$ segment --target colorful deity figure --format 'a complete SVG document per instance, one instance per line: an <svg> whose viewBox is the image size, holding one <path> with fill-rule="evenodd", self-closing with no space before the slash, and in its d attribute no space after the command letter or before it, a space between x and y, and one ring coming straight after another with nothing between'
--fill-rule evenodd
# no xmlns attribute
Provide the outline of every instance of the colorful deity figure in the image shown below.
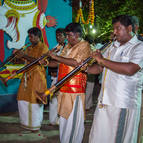
<svg viewBox="0 0 143 143"><path fill-rule="evenodd" d="M42 30L43 38L44 42L48 45L48 42L46 36L46 32L45 27L52 27L57 25L56 21L54 17L45 15L46 7L47 9L48 0L1 0L0 3L0 42L0 61L3 62L5 58L5 48L3 47L7 46L8 49L13 49L11 48L18 49L19 49L25 45L25 41L27 36L27 30L32 27L37 27L41 29ZM11 38L6 41L6 45L5 46L4 39L4 32L6 32L10 37Z"/></svg>

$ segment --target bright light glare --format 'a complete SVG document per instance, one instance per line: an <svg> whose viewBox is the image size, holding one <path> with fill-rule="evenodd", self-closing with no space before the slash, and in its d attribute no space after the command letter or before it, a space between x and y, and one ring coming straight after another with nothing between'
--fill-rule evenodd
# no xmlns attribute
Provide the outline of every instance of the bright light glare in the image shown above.
<svg viewBox="0 0 143 143"><path fill-rule="evenodd" d="M96 32L95 28L94 30L93 28L92 33L95 34Z"/></svg>
<svg viewBox="0 0 143 143"><path fill-rule="evenodd" d="M91 30L93 26L92 25L88 26L90 27Z"/></svg>

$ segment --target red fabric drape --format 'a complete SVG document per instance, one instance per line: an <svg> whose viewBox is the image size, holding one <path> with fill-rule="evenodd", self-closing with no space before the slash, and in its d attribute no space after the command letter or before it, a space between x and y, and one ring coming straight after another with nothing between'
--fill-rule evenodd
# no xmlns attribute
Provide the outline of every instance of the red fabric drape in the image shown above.
<svg viewBox="0 0 143 143"><path fill-rule="evenodd" d="M47 7L48 1L49 0L38 0L38 8L41 12L45 12Z"/></svg>
<svg viewBox="0 0 143 143"><path fill-rule="evenodd" d="M4 44L4 31L2 30L0 30L0 61L3 62L4 60L5 55Z"/></svg>

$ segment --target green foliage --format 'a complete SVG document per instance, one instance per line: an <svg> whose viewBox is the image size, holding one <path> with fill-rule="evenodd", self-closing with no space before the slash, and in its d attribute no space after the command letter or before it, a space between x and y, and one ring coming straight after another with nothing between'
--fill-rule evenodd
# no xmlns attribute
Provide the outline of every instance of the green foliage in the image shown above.
<svg viewBox="0 0 143 143"><path fill-rule="evenodd" d="M143 18L143 1L141 0L95 0L95 26L97 30L97 34L94 37L90 36L94 39L98 38L97 37L102 39L102 41L106 41L109 40L110 36L110 32L111 33L113 29L112 28L112 18L118 15L125 14L131 15L135 15L139 18L140 22L140 28L139 33L143 33L143 22L142 24ZM87 6L88 6L88 2L86 5L86 8L83 8L83 11L85 19L88 15L89 9ZM77 11L73 11L73 20L75 19ZM85 24L85 30L87 26Z"/></svg>

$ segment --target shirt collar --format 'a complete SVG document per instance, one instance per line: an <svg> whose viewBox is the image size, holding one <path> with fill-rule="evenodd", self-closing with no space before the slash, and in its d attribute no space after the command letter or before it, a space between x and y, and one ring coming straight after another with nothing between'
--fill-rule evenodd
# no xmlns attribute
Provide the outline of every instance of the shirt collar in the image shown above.
<svg viewBox="0 0 143 143"><path fill-rule="evenodd" d="M128 43L133 44L137 43L139 41L136 35L134 35L128 42Z"/></svg>
<svg viewBox="0 0 143 143"><path fill-rule="evenodd" d="M130 45L137 43L139 41L136 35L134 35L129 41L124 44L124 45L127 44L132 44ZM114 42L114 47L119 47L120 45L121 44L117 41Z"/></svg>

